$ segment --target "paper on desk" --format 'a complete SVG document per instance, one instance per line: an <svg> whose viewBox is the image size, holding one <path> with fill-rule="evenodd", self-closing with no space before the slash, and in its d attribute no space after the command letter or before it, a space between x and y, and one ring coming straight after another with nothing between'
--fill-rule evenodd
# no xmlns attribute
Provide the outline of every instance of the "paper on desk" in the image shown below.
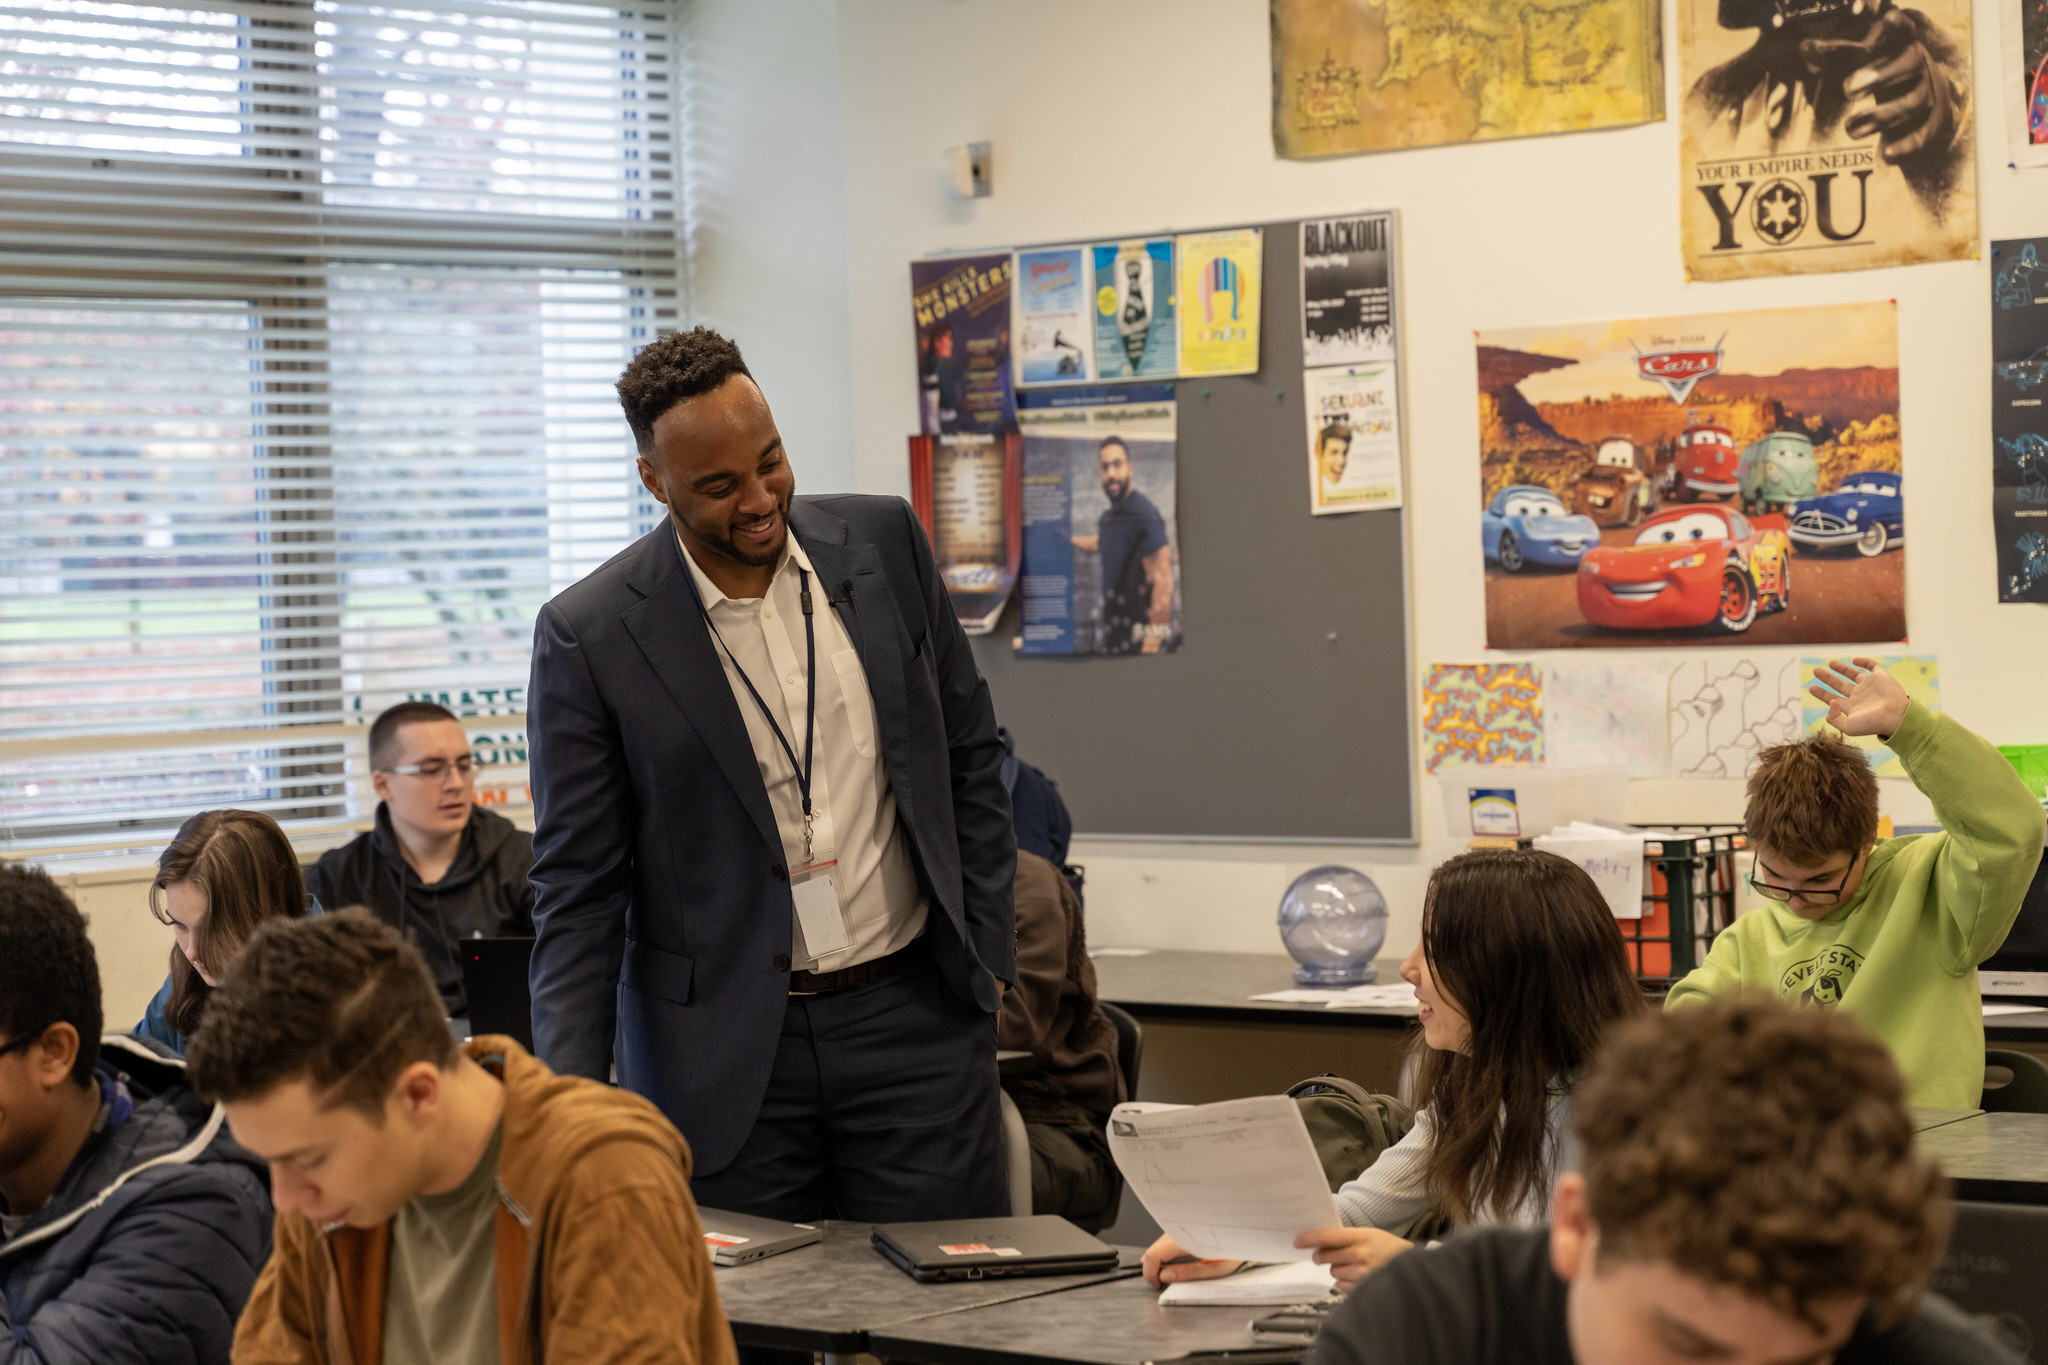
<svg viewBox="0 0 2048 1365"><path fill-rule="evenodd" d="M1285 1305L1316 1303L1334 1298L1339 1293L1330 1267L1309 1262L1255 1266L1225 1277L1170 1284L1159 1296L1161 1306Z"/></svg>
<svg viewBox="0 0 2048 1365"><path fill-rule="evenodd" d="M1154 950L1147 948L1113 947L1093 947L1088 950L1088 955L1092 958L1113 957L1140 957L1150 955Z"/></svg>
<svg viewBox="0 0 2048 1365"><path fill-rule="evenodd" d="M1986 1003L1981 1006L1984 1017L2041 1012L2045 1007L2018 1004L2000 1003Z"/></svg>
<svg viewBox="0 0 2048 1365"><path fill-rule="evenodd" d="M1340 1220L1323 1171L1295 1101L1285 1096L1261 1096L1197 1106L1126 1103L1111 1112L1109 1145L1122 1176L1157 1223L1186 1252L1198 1257L1277 1262L1309 1262L1313 1251L1293 1246L1293 1238L1306 1231L1339 1225Z"/></svg>
<svg viewBox="0 0 2048 1365"><path fill-rule="evenodd" d="M1255 1001L1322 1004L1329 1008L1416 1008L1418 1003L1413 987L1403 981L1385 984L1374 984L1338 989L1299 988L1265 993L1249 997Z"/></svg>

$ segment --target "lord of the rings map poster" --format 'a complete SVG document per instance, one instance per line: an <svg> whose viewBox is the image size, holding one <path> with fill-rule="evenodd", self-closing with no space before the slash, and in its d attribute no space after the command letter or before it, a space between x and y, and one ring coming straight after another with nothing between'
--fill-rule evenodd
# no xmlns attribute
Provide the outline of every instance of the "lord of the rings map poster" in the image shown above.
<svg viewBox="0 0 2048 1365"><path fill-rule="evenodd" d="M1270 0L1273 134L1277 156L1296 159L1645 123L1663 117L1660 7L1656 0Z"/></svg>

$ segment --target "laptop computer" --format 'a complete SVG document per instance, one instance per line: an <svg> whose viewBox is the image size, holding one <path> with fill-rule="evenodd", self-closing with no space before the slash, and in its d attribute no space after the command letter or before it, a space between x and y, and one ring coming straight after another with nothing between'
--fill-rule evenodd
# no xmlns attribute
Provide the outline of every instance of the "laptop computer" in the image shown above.
<svg viewBox="0 0 2048 1365"><path fill-rule="evenodd" d="M499 1034L513 1036L527 1051L532 1051L531 1004L528 974L534 942L532 937L466 938L457 942L457 954L461 964L472 1035Z"/></svg>
<svg viewBox="0 0 2048 1365"><path fill-rule="evenodd" d="M2041 1250L2048 1241L2048 1208L1967 1201L1954 1202L1955 1223L1944 1259L1931 1278L1931 1287L1977 1319L1983 1327L2014 1350L2034 1362L2048 1359L2048 1265L2044 1265Z"/></svg>
<svg viewBox="0 0 2048 1365"><path fill-rule="evenodd" d="M978 1279L1073 1274L1116 1270L1118 1263L1117 1251L1059 1216L1041 1215L875 1225L870 1239L876 1250L919 1282L930 1283Z"/></svg>
<svg viewBox="0 0 2048 1365"><path fill-rule="evenodd" d="M698 1211L705 1241L714 1263L719 1266L735 1266L816 1243L822 1239L823 1231L813 1225L783 1222L701 1206Z"/></svg>

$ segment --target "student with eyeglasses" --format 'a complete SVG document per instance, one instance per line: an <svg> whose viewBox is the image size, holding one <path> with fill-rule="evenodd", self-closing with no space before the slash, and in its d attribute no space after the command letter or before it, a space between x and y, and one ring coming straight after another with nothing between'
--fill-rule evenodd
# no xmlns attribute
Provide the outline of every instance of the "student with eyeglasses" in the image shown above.
<svg viewBox="0 0 2048 1365"><path fill-rule="evenodd" d="M469 1014L456 942L473 937L532 936L531 835L501 816L474 803L474 757L463 725L446 707L410 700L382 712L371 727L368 744L374 790L380 799L373 828L321 857L307 875L312 890L328 908L362 905L413 941L426 961L448 1013L461 1018Z"/></svg>
<svg viewBox="0 0 2048 1365"><path fill-rule="evenodd" d="M1985 1045L1977 968L2004 943L2043 854L2044 809L1995 748L1954 720L1909 699L1902 686L1873 659L1859 658L1818 670L1812 694L1828 705L1830 725L1844 737L1877 736L1894 751L1917 787L1929 797L1941 832L1878 841L1878 787L1863 751L1825 734L1764 750L1747 783L1746 827L1753 858L1749 884L1768 901L1718 936L1705 963L1674 985L1665 1003L1673 1008L1747 989L1763 989L1794 1005L1848 1009L1890 1047L1907 1079L1912 1105L1974 1109L1981 1099Z"/></svg>
<svg viewBox="0 0 2048 1365"><path fill-rule="evenodd" d="M182 1055L212 990L257 928L267 920L320 913L320 902L308 895L298 858L285 834L270 816L256 811L224 809L201 812L187 819L161 855L149 893L149 906L158 920L174 931L168 976L132 1034L151 1039Z"/></svg>

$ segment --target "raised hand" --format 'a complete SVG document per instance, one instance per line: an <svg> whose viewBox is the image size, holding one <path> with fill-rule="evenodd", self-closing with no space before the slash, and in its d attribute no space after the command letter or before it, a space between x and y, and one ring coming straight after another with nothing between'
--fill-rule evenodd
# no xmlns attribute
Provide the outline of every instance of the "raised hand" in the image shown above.
<svg viewBox="0 0 2048 1365"><path fill-rule="evenodd" d="M1859 657L1851 661L1833 660L1828 666L1815 671L1815 684L1809 694L1828 705L1828 723L1845 736L1876 736L1884 739L1894 734L1903 720L1910 700L1901 684L1887 673L1874 658Z"/></svg>

